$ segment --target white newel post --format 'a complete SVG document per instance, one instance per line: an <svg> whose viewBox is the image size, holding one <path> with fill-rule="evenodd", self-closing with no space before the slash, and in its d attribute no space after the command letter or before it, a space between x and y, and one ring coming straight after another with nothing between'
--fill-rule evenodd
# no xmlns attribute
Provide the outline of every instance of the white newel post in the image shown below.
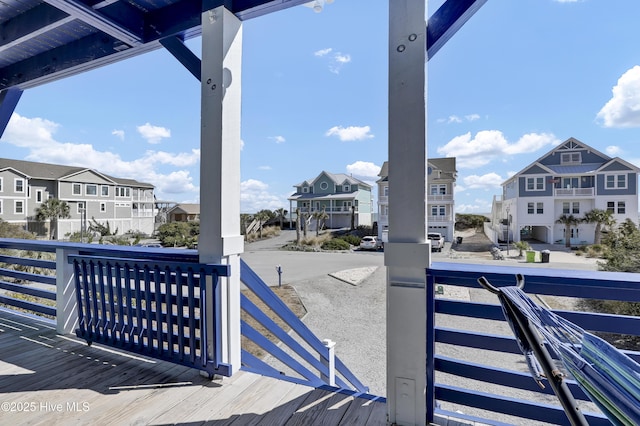
<svg viewBox="0 0 640 426"><path fill-rule="evenodd" d="M219 7L202 13L201 142L200 193L201 217L200 221L199 256L200 263L215 263L229 265L231 269L231 277L222 278L218 288L218 307L207 306L207 312L216 315L215 322L217 331L216 346L221 362L230 364L234 373L241 367L240 343L240 255L243 251L243 238L240 232L240 212L241 86L242 22L224 7ZM214 355L213 343L208 345L207 352L210 357ZM213 331L210 326L207 340L212 341ZM207 292L211 291L212 282L207 282Z"/></svg>
<svg viewBox="0 0 640 426"><path fill-rule="evenodd" d="M56 248L56 331L60 334L69 334L74 332L78 325L78 315L76 295L74 270L73 265L68 263L68 256L78 254L77 251L66 250L62 248Z"/></svg>
<svg viewBox="0 0 640 426"><path fill-rule="evenodd" d="M324 345L327 350L326 357L322 356L321 361L326 368L328 375L321 374L321 379L326 383L331 386L336 386L335 375L335 348L336 342L329 339L324 339L323 342Z"/></svg>
<svg viewBox="0 0 640 426"><path fill-rule="evenodd" d="M385 244L385 264L387 268L387 397L388 423L402 425L426 425L426 331L428 326L426 308L426 269L430 263L430 245L427 239L426 208L426 58L426 0L395 0L389 2L389 210L389 242Z"/></svg>

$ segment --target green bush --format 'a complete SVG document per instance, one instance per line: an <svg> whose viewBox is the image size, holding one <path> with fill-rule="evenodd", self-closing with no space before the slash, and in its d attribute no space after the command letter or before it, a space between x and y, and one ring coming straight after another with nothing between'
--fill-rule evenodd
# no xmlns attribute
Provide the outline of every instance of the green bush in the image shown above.
<svg viewBox="0 0 640 426"><path fill-rule="evenodd" d="M344 235L336 238L341 239L354 246L358 246L360 243L361 239L359 236L353 235Z"/></svg>
<svg viewBox="0 0 640 426"><path fill-rule="evenodd" d="M350 244L346 241L340 238L334 238L323 243L321 247L324 250L349 250L350 248Z"/></svg>

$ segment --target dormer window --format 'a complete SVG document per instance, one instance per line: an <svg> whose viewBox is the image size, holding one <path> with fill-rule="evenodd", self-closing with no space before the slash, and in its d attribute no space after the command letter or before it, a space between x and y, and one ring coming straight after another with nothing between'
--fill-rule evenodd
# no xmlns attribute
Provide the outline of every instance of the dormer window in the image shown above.
<svg viewBox="0 0 640 426"><path fill-rule="evenodd" d="M343 187L343 191L346 192L350 192L351 190L351 186L348 184L344 184Z"/></svg>
<svg viewBox="0 0 640 426"><path fill-rule="evenodd" d="M320 188L321 190L325 190L328 189L328 183L326 182L321 182L320 184Z"/></svg>
<svg viewBox="0 0 640 426"><path fill-rule="evenodd" d="M309 187L307 186L303 186L302 188L302 192L304 193L308 193L309 191Z"/></svg>
<svg viewBox="0 0 640 426"><path fill-rule="evenodd" d="M581 164L581 153L579 152L568 152L566 153L562 153L561 156L561 164Z"/></svg>

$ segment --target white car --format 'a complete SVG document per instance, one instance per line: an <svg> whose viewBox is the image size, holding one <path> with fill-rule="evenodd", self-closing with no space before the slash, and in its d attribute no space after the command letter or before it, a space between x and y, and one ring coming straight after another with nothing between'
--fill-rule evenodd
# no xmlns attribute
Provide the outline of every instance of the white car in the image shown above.
<svg viewBox="0 0 640 426"><path fill-rule="evenodd" d="M377 237L373 236L366 236L361 238L360 244L359 246L361 250L377 250L378 246Z"/></svg>

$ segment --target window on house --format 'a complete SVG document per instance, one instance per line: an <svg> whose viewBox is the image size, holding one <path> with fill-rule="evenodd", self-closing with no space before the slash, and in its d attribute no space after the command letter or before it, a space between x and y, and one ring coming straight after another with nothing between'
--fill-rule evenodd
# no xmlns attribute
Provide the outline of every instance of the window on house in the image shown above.
<svg viewBox="0 0 640 426"><path fill-rule="evenodd" d="M579 186L579 178L577 177L569 177L567 178L563 178L563 182L562 187L565 188L578 188Z"/></svg>
<svg viewBox="0 0 640 426"><path fill-rule="evenodd" d="M438 185L431 185L431 192L430 190L431 195L437 195L438 193Z"/></svg>
<svg viewBox="0 0 640 426"><path fill-rule="evenodd" d="M573 202L572 205L572 214L579 214L580 212L580 203L578 202Z"/></svg>
<svg viewBox="0 0 640 426"><path fill-rule="evenodd" d="M529 202L527 205L527 208L528 214L534 214L534 204L533 202Z"/></svg>
<svg viewBox="0 0 640 426"><path fill-rule="evenodd" d="M320 189L325 190L328 188L328 183L326 182L321 182L320 187Z"/></svg>
<svg viewBox="0 0 640 426"><path fill-rule="evenodd" d="M383 195L386 197L388 197L389 189L388 185L387 185L383 187Z"/></svg>
<svg viewBox="0 0 640 426"><path fill-rule="evenodd" d="M606 187L607 189L611 189L618 188L623 189L627 187L627 176L626 174L623 174L619 175L606 175Z"/></svg>
<svg viewBox="0 0 640 426"><path fill-rule="evenodd" d="M307 193L309 192L309 188L307 186L303 186L305 187L302 187L302 191L303 193Z"/></svg>
<svg viewBox="0 0 640 426"><path fill-rule="evenodd" d="M561 156L561 164L580 164L581 162L581 153L579 152L570 152L566 153L562 153Z"/></svg>
<svg viewBox="0 0 640 426"><path fill-rule="evenodd" d="M87 196L97 196L97 185L93 184L87 184L85 187L85 192Z"/></svg>
<svg viewBox="0 0 640 426"><path fill-rule="evenodd" d="M617 213L620 214L625 214L626 212L626 202L624 201L619 201L618 204L617 209Z"/></svg>
<svg viewBox="0 0 640 426"><path fill-rule="evenodd" d="M611 213L615 213L615 202L607 202L607 211Z"/></svg>
<svg viewBox="0 0 640 426"><path fill-rule="evenodd" d="M0 177L0 192L4 191L3 190L3 179L4 178Z"/></svg>
<svg viewBox="0 0 640 426"><path fill-rule="evenodd" d="M0 214L4 213L3 212L3 204L1 199L0 201Z"/></svg>
<svg viewBox="0 0 640 426"><path fill-rule="evenodd" d="M434 216L445 216L446 214L446 206L442 205L443 206L432 206L431 209L431 215Z"/></svg>
<svg viewBox="0 0 640 426"><path fill-rule="evenodd" d="M387 216L388 214L388 205L385 204L380 206L380 214L383 216Z"/></svg>
<svg viewBox="0 0 640 426"><path fill-rule="evenodd" d="M346 192L350 192L351 190L351 186L349 184L345 184L344 186L343 184L343 191Z"/></svg>
<svg viewBox="0 0 640 426"><path fill-rule="evenodd" d="M544 178L540 177L536 177L538 178L527 178L527 190L530 191L540 191L544 190Z"/></svg>
<svg viewBox="0 0 640 426"><path fill-rule="evenodd" d="M543 205L544 205L542 202L538 202L537 204L537 208L536 213L539 214L544 214L544 210Z"/></svg>
<svg viewBox="0 0 640 426"><path fill-rule="evenodd" d="M23 193L24 191L24 179L18 178L16 178L14 182L15 182L15 192L18 193Z"/></svg>
<svg viewBox="0 0 640 426"><path fill-rule="evenodd" d="M577 228L572 228L571 231L571 238L579 239L579 229Z"/></svg>
<svg viewBox="0 0 640 426"><path fill-rule="evenodd" d="M121 197L130 197L131 191L130 193L130 188L126 187L116 187L116 196Z"/></svg>
<svg viewBox="0 0 640 426"><path fill-rule="evenodd" d="M22 201L15 201L14 208L14 213L17 214L23 214L24 212L24 202Z"/></svg>
<svg viewBox="0 0 640 426"><path fill-rule="evenodd" d="M85 203L83 202L78 202L77 205L77 212L78 214L82 214L82 213L85 209Z"/></svg>
<svg viewBox="0 0 640 426"><path fill-rule="evenodd" d="M568 202L563 202L563 214L570 214L570 203Z"/></svg>
<svg viewBox="0 0 640 426"><path fill-rule="evenodd" d="M77 183L73 183L72 186L72 194L75 195L81 195L81 184Z"/></svg>
<svg viewBox="0 0 640 426"><path fill-rule="evenodd" d="M43 199L43 191L41 190L36 190L36 203L42 203Z"/></svg>
<svg viewBox="0 0 640 426"><path fill-rule="evenodd" d="M105 211L106 213L106 204L105 202L101 202L100 205L100 212L104 213Z"/></svg>
<svg viewBox="0 0 640 426"><path fill-rule="evenodd" d="M101 187L101 195L105 197L108 197L109 195L109 186L103 185Z"/></svg>

